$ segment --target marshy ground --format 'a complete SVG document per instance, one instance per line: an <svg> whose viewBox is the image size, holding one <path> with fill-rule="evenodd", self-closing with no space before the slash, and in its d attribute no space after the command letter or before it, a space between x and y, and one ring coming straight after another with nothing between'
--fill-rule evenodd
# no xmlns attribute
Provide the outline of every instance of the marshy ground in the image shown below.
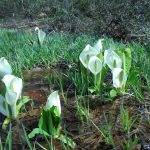
<svg viewBox="0 0 150 150"><path fill-rule="evenodd" d="M0 29L0 52L1 56L6 57L13 67L14 74L15 74L23 78L24 82L23 96L28 96L31 100L29 104L23 109L19 119L25 128L26 132L30 133L33 129L37 127L40 114L40 107L45 104L48 96L53 90L58 90L60 95L62 108L62 133L67 134L76 144L76 150L110 150L108 149L120 150L129 149L138 150L142 149L149 150L148 146L150 145L150 100L150 58L149 47L144 46L139 43L129 43L117 42L110 39L106 38L105 48L112 44L117 48L122 49L126 47L132 48L132 55L133 59L131 72L136 69L138 69L139 74L138 78L139 82L132 87L128 89L127 94L123 95L119 95L114 98L109 97L110 87L104 86L106 87L101 96L89 93L89 92L82 93L79 89L82 89L82 85L78 79L79 68L78 64L79 62L78 58L80 53L87 44L92 44L97 38L87 35L82 35L63 33L48 33L43 45L41 47L38 42L36 33L31 29L26 31L13 29L10 30L6 29ZM19 131L15 121L12 121L12 127L13 135L12 144L14 150L21 149L29 149L27 142L24 141L22 137L23 134L21 126ZM31 144L35 146L35 149L41 149L39 142L45 149L49 149L49 145L45 139L40 136L36 136L34 139L30 140ZM67 149L60 141L52 140L52 143L55 148L59 150L63 149ZM2 143L5 144L7 133L9 131L0 131ZM112 82L109 75L106 79L105 84L108 82ZM22 134L20 136L20 129Z"/></svg>

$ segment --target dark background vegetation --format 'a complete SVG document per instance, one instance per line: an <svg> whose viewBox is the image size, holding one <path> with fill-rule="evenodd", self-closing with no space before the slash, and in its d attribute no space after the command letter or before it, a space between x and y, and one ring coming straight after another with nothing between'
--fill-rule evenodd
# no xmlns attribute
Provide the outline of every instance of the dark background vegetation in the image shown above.
<svg viewBox="0 0 150 150"><path fill-rule="evenodd" d="M98 36L104 35L112 37L117 39L130 40L137 40L146 44L150 44L150 4L149 0L0 0L0 19L12 18L16 18L27 19L33 21L44 18L44 23L48 26L47 29L49 31L65 31L73 33L84 33L93 35Z"/></svg>

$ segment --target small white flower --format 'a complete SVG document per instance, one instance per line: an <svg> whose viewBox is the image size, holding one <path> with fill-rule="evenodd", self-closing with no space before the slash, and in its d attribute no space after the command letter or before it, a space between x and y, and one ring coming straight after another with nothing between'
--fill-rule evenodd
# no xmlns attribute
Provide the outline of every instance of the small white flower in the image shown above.
<svg viewBox="0 0 150 150"><path fill-rule="evenodd" d="M79 57L80 60L84 67L87 68L88 66L88 62L89 64L90 57L95 56L99 54L99 51L92 47L88 44L81 53Z"/></svg>
<svg viewBox="0 0 150 150"><path fill-rule="evenodd" d="M10 65L7 60L3 57L1 58L0 59L0 78L2 78L7 74L11 74L12 73L12 69Z"/></svg>
<svg viewBox="0 0 150 150"><path fill-rule="evenodd" d="M89 61L88 68L95 76L100 72L101 72L102 68L103 68L103 64L101 60L97 57L96 56L92 56Z"/></svg>
<svg viewBox="0 0 150 150"><path fill-rule="evenodd" d="M106 50L105 49L104 56L104 63L108 65L108 67L112 70L114 68L121 68L122 64L122 60L121 59L114 50L110 49Z"/></svg>
<svg viewBox="0 0 150 150"><path fill-rule="evenodd" d="M113 78L113 86L116 88L120 88L126 84L127 79L127 75L125 71L123 69L119 68L115 68L112 70Z"/></svg>
<svg viewBox="0 0 150 150"><path fill-rule="evenodd" d="M60 99L57 91L54 91L54 92L50 94L47 100L46 104L46 108L49 109L54 106L56 106L58 111L59 115L61 115L61 108Z"/></svg>
<svg viewBox="0 0 150 150"><path fill-rule="evenodd" d="M3 79L2 80L4 83L6 87L6 92L5 96L6 102L10 105L12 113L12 114L14 118L18 116L17 115L16 104L18 99L21 98L22 88L23 84L22 86L22 79L14 76L12 75L5 75Z"/></svg>

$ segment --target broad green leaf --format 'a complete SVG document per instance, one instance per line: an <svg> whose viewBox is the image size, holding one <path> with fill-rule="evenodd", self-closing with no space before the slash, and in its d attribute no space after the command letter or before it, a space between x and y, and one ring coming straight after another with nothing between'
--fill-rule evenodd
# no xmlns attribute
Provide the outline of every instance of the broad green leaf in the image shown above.
<svg viewBox="0 0 150 150"><path fill-rule="evenodd" d="M129 73L131 66L132 60L131 49L130 48L126 48L123 53L123 68L127 74Z"/></svg>
<svg viewBox="0 0 150 150"><path fill-rule="evenodd" d="M88 90L91 94L95 92L96 92L96 91L95 87L89 87Z"/></svg>
<svg viewBox="0 0 150 150"><path fill-rule="evenodd" d="M4 121L2 125L2 129L5 130L6 130L6 129L8 125L11 121L11 120L12 119L7 117Z"/></svg>
<svg viewBox="0 0 150 150"><path fill-rule="evenodd" d="M58 112L57 107L54 106L48 110L44 108L42 110L41 119L40 117L39 124L39 128L43 129L45 131L50 135L54 137L58 136L60 133L60 129L61 117L60 117Z"/></svg>
<svg viewBox="0 0 150 150"><path fill-rule="evenodd" d="M23 96L21 100L19 100L19 102L17 106L17 111L19 112L22 107L28 102L31 100L28 96Z"/></svg>
<svg viewBox="0 0 150 150"><path fill-rule="evenodd" d="M122 60L122 67L127 74L128 76L131 67L132 61L132 56L131 49L129 48L124 49L126 50L120 51L118 49L117 53L120 57Z"/></svg>
<svg viewBox="0 0 150 150"><path fill-rule="evenodd" d="M47 132L40 128L36 128L34 129L33 129L31 133L28 134L28 137L31 138L35 137L36 134L39 134L45 136L50 136Z"/></svg>
<svg viewBox="0 0 150 150"><path fill-rule="evenodd" d="M113 98L117 96L117 91L113 89L110 91L110 97Z"/></svg>

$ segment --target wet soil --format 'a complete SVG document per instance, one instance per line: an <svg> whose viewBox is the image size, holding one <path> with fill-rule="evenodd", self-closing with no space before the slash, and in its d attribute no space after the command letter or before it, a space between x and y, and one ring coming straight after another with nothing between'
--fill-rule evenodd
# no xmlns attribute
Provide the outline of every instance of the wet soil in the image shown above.
<svg viewBox="0 0 150 150"><path fill-rule="evenodd" d="M65 103L62 96L60 91L59 92L61 100L62 110L62 133L68 132L67 134L76 144L75 150L110 150L112 149L117 150L121 150L125 149L122 145L126 145L127 137L127 133L123 130L121 122L120 111L120 107L123 101L125 107L128 111L130 117L137 118L133 125L131 129L131 140L134 140L137 136L139 140L137 143L132 149L135 150L141 150L141 145L143 146L150 143L150 125L147 120L149 114L147 113L148 109L150 112L149 104L150 96L145 92L146 103L138 103L133 96L125 96L117 97L113 103L107 98L103 104L99 103L101 97L88 95L84 96L77 96L76 98L72 95L67 97L67 103ZM23 124L27 132L30 133L33 129L37 127L40 114L40 106L45 105L46 100L48 95L54 90L59 90L55 85L49 83L48 78L49 76L53 76L53 78L57 78L57 69L47 70L40 68L36 68L28 71L23 71L24 79L24 86L23 95L28 96L32 99L32 103L26 107L26 112L24 112L19 120L21 124ZM14 124L13 128L14 132L14 137L13 144L14 150L21 149L28 149L27 145L23 141L20 136L20 131L18 131L18 126ZM107 143L100 132L97 127L105 130L106 126L106 122L110 125L112 137L115 147ZM87 120L84 113L82 119L78 112L77 105L77 100L79 105L88 104L89 108L85 113L89 116ZM41 143L44 147L48 147L45 141L41 137L38 136L30 141L34 144L36 140L37 142ZM63 149L60 141L54 140L53 143L55 145L55 149L59 150ZM37 149L41 149L39 146Z"/></svg>

